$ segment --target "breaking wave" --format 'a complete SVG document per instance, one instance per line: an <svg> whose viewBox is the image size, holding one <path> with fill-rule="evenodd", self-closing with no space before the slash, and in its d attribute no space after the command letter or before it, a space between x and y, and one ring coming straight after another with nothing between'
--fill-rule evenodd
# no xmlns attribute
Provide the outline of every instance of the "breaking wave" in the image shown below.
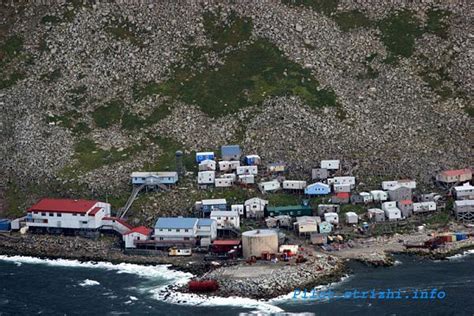
<svg viewBox="0 0 474 316"><path fill-rule="evenodd" d="M85 287L89 286L100 285L100 283L99 282L94 280L87 279L83 281L84 282L79 283L79 285Z"/></svg>
<svg viewBox="0 0 474 316"><path fill-rule="evenodd" d="M457 254L446 258L449 260L459 260L468 256L474 254L474 248L473 250L469 250L465 251L463 253Z"/></svg>

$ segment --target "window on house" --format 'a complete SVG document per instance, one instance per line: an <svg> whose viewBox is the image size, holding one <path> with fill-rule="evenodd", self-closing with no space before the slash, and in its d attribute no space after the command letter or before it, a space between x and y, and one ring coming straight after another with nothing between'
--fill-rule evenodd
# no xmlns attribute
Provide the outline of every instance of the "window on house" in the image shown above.
<svg viewBox="0 0 474 316"><path fill-rule="evenodd" d="M180 229L176 229L176 232L180 232Z"/></svg>
<svg viewBox="0 0 474 316"><path fill-rule="evenodd" d="M163 240L163 237L160 237L159 240Z"/></svg>
<svg viewBox="0 0 474 316"><path fill-rule="evenodd" d="M168 229L169 232L173 231L171 230L173 229Z"/></svg>
<svg viewBox="0 0 474 316"><path fill-rule="evenodd" d="M57 213L57 217L62 217L62 214L61 213Z"/></svg>
<svg viewBox="0 0 474 316"><path fill-rule="evenodd" d="M72 214L73 216L77 216L77 214L75 213Z"/></svg>
<svg viewBox="0 0 474 316"><path fill-rule="evenodd" d="M81 221L81 224L87 224L89 222L85 221Z"/></svg>
<svg viewBox="0 0 474 316"><path fill-rule="evenodd" d="M189 240L189 237L184 237L184 240Z"/></svg>
<svg viewBox="0 0 474 316"><path fill-rule="evenodd" d="M54 216L54 213L49 213L49 216Z"/></svg>
<svg viewBox="0 0 474 316"><path fill-rule="evenodd" d="M85 216L85 214L81 214L80 216Z"/></svg>
<svg viewBox="0 0 474 316"><path fill-rule="evenodd" d="M160 232L164 231L162 230L164 229L159 229Z"/></svg>
<svg viewBox="0 0 474 316"><path fill-rule="evenodd" d="M187 229L185 229L185 232L189 232L189 230Z"/></svg>
<svg viewBox="0 0 474 316"><path fill-rule="evenodd" d="M46 216L46 213L41 213L42 216Z"/></svg>

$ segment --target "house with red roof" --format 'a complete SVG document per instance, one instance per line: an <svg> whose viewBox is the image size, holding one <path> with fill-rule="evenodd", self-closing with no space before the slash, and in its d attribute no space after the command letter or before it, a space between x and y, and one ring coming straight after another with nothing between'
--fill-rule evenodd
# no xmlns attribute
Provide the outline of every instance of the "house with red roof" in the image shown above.
<svg viewBox="0 0 474 316"><path fill-rule="evenodd" d="M151 234L153 230L144 226L141 226L133 228L132 229L125 233L124 233L122 237L125 244L125 248L136 248L137 246L137 241L145 241L150 239Z"/></svg>
<svg viewBox="0 0 474 316"><path fill-rule="evenodd" d="M406 218L411 216L413 213L413 201L410 199L404 199L406 200L401 200L397 202L397 205L401 212L402 216L402 217Z"/></svg>
<svg viewBox="0 0 474 316"><path fill-rule="evenodd" d="M472 171L469 167L464 169L450 170L446 170L441 172L436 176L436 180L439 182L444 183L451 184L459 182L463 182L470 181L472 178Z"/></svg>
<svg viewBox="0 0 474 316"><path fill-rule="evenodd" d="M346 192L339 192L332 196L331 201L332 203L339 204L345 204L349 203L350 199L350 193Z"/></svg>
<svg viewBox="0 0 474 316"><path fill-rule="evenodd" d="M57 199L44 198L32 206L27 211L27 226L33 230L51 231L80 230L98 230L102 225L102 219L110 215L110 204L93 200Z"/></svg>

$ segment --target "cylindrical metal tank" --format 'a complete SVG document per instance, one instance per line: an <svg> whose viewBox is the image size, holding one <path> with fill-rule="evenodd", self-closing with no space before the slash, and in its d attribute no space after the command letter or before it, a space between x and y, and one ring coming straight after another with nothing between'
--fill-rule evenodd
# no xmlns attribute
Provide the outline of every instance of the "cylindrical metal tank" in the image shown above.
<svg viewBox="0 0 474 316"><path fill-rule="evenodd" d="M267 229L263 229L259 230L255 230L244 232L242 235L242 242L243 254L244 258L248 258L254 256L261 257L262 252L277 253L278 251L278 235L276 231Z"/></svg>

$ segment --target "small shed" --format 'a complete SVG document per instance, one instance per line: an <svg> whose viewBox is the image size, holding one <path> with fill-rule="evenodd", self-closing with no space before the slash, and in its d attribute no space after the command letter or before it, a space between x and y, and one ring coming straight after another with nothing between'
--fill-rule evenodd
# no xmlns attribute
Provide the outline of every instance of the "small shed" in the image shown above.
<svg viewBox="0 0 474 316"><path fill-rule="evenodd" d="M324 168L313 168L312 171L312 180L324 180L328 178L329 174L328 169Z"/></svg>
<svg viewBox="0 0 474 316"><path fill-rule="evenodd" d="M209 213L213 210L226 210L227 208L227 203L226 199L204 199L206 200L202 200L201 209L203 213Z"/></svg>
<svg viewBox="0 0 474 316"><path fill-rule="evenodd" d="M279 190L281 188L280 183L280 182L276 180L271 180L273 181L268 181L259 183L258 186L262 193L269 192L271 192Z"/></svg>
<svg viewBox="0 0 474 316"><path fill-rule="evenodd" d="M236 171L237 175L257 175L258 173L258 167L255 165L251 165L253 166L241 166L237 167Z"/></svg>
<svg viewBox="0 0 474 316"><path fill-rule="evenodd" d="M324 183L319 182L308 185L303 192L308 195L325 195L331 193L330 186Z"/></svg>
<svg viewBox="0 0 474 316"><path fill-rule="evenodd" d="M368 210L368 215L369 219L375 222L380 222L385 221L385 214L383 210L377 208L373 208Z"/></svg>
<svg viewBox="0 0 474 316"><path fill-rule="evenodd" d="M373 196L368 192L360 192L359 194L362 198L363 199L363 203L365 203L365 204L373 202Z"/></svg>
<svg viewBox="0 0 474 316"><path fill-rule="evenodd" d="M401 219L401 212L398 208L394 207L395 208L389 208L384 210L386 216L389 221L395 221Z"/></svg>
<svg viewBox="0 0 474 316"><path fill-rule="evenodd" d="M351 185L349 184L334 184L334 192L336 193L343 192L347 192L347 193L351 192Z"/></svg>
<svg viewBox="0 0 474 316"><path fill-rule="evenodd" d="M429 202L421 202L413 203L413 212L418 214L419 213L432 212L436 211L436 202L432 201L427 201Z"/></svg>
<svg viewBox="0 0 474 316"><path fill-rule="evenodd" d="M244 159L245 163L245 164L250 166L254 165L256 166L261 164L261 160L260 156L256 155L246 155Z"/></svg>
<svg viewBox="0 0 474 316"><path fill-rule="evenodd" d="M355 193L351 195L350 200L352 204L364 204L364 197L358 193Z"/></svg>
<svg viewBox="0 0 474 316"><path fill-rule="evenodd" d="M266 207L267 204L268 206L268 200L261 199L261 198L256 197L246 200L244 204L245 205L246 217L249 218L255 218L259 219L264 217L264 211Z"/></svg>
<svg viewBox="0 0 474 316"><path fill-rule="evenodd" d="M358 222L358 215L354 212L348 212L346 213L345 214L346 223L348 224L357 224Z"/></svg>
<svg viewBox="0 0 474 316"><path fill-rule="evenodd" d="M223 160L240 160L241 154L241 150L239 145L225 145L221 146L221 156Z"/></svg>
<svg viewBox="0 0 474 316"><path fill-rule="evenodd" d="M215 156L214 152L197 152L196 155L196 162L199 163L200 163L205 160L215 160Z"/></svg>
<svg viewBox="0 0 474 316"><path fill-rule="evenodd" d="M317 210L317 212L318 216L322 216L324 213L331 212L339 213L340 209L340 205L334 204L319 204Z"/></svg>
<svg viewBox="0 0 474 316"><path fill-rule="evenodd" d="M294 224L295 229L298 231L299 235L305 234L309 234L313 232L317 232L318 230L318 225L321 221L322 220L318 217L308 216L301 216L303 217L298 217L296 218L296 222Z"/></svg>
<svg viewBox="0 0 474 316"><path fill-rule="evenodd" d="M151 234L153 230L144 226L139 226L141 227L136 227L127 232L122 235L123 240L125 244L125 248L136 248L138 243L141 241L145 241L149 239Z"/></svg>
<svg viewBox="0 0 474 316"><path fill-rule="evenodd" d="M215 171L202 171L198 172L198 184L205 185L210 184L214 184L215 180Z"/></svg>
<svg viewBox="0 0 474 316"><path fill-rule="evenodd" d="M324 214L324 220L332 224L338 224L339 222L339 217L337 213L329 212Z"/></svg>
<svg viewBox="0 0 474 316"><path fill-rule="evenodd" d="M319 227L319 233L322 234L326 234L331 232L332 230L332 224L328 222L324 221L318 225Z"/></svg>
<svg viewBox="0 0 474 316"><path fill-rule="evenodd" d="M231 205L231 210L237 212L241 216L243 216L245 212L244 211L244 205L242 204L233 204L235 205Z"/></svg>
<svg viewBox="0 0 474 316"><path fill-rule="evenodd" d="M232 186L234 182L232 178L225 177L221 177L219 178L215 178L215 186L216 188L223 187L230 187Z"/></svg>
<svg viewBox="0 0 474 316"><path fill-rule="evenodd" d="M339 170L340 168L340 160L322 160L321 163L320 167L329 170Z"/></svg>
<svg viewBox="0 0 474 316"><path fill-rule="evenodd" d="M255 176L253 175L239 175L238 178L240 183L245 184L255 184Z"/></svg>

